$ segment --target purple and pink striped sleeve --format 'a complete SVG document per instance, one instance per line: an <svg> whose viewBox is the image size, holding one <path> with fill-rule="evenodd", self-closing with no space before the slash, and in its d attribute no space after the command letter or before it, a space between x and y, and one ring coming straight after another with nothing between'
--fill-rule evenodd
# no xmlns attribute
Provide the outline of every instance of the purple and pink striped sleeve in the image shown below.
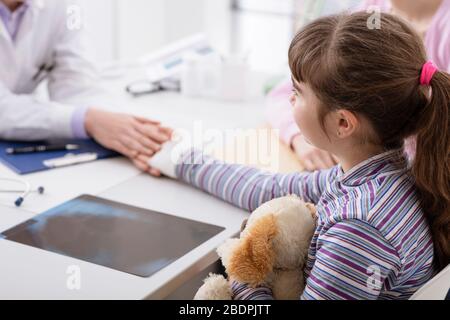
<svg viewBox="0 0 450 320"><path fill-rule="evenodd" d="M285 174L276 174L262 171L256 168L239 165L227 164L204 155L200 150L192 150L184 155L181 162L176 168L176 174L179 179L184 181L191 185L226 201L236 206L251 212L264 203L272 199L293 194L295 194L307 202L316 204L318 201L325 187L330 175L334 174L334 169L312 172Z"/></svg>

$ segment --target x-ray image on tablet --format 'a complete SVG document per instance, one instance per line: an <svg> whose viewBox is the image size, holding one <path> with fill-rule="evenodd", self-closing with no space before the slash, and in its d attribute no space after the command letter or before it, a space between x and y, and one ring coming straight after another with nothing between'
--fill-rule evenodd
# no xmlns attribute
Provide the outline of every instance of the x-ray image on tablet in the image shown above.
<svg viewBox="0 0 450 320"><path fill-rule="evenodd" d="M224 228L145 209L135 207L88 195L82 195L35 217L2 233L1 237L9 240L97 264L142 277L148 277L163 268L224 230Z"/></svg>

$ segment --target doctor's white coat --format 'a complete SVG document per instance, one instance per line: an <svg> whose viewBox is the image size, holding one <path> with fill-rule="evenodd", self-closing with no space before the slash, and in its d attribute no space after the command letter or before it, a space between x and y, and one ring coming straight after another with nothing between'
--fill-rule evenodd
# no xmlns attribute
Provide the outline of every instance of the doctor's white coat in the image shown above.
<svg viewBox="0 0 450 320"><path fill-rule="evenodd" d="M76 108L89 106L75 105L69 103L74 96L89 96L90 92L98 90L98 79L92 65L86 56L86 52L83 35L83 25L77 21L79 11L76 2L67 0L30 0L30 6L24 16L14 43L0 19L0 139L29 140L35 140L53 138L67 138L73 136L71 123L73 114ZM32 94L43 79L47 79L50 102L46 100L40 100ZM43 72L39 69L49 70Z"/></svg>

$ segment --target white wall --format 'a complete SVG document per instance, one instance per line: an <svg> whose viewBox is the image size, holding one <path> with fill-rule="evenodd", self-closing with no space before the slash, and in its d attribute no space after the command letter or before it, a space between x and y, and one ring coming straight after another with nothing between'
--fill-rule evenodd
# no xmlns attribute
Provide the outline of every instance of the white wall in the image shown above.
<svg viewBox="0 0 450 320"><path fill-rule="evenodd" d="M206 33L214 47L224 54L233 51L240 53L249 53L249 63L256 69L267 71L278 71L287 65L287 50L294 31L293 20L287 13L290 6L297 5L298 22L306 22L300 15L313 4L315 8L311 18L317 15L333 13L358 2L361 0L246 0L245 6L252 11L232 15L231 0L78 0L83 2L88 31L95 58L98 62L106 62L116 59L126 60L135 59L157 49L166 44L192 34L200 32ZM279 9L278 14L263 14L257 11L272 10Z"/></svg>
<svg viewBox="0 0 450 320"><path fill-rule="evenodd" d="M251 12L236 14L232 21L232 49L240 54L247 55L250 66L254 69L269 72L276 72L287 67L287 54L293 31L292 21L285 16L271 15Z"/></svg>
<svg viewBox="0 0 450 320"><path fill-rule="evenodd" d="M196 33L205 32L217 48L227 50L229 46L230 15L229 8L230 0L81 0L90 44L96 60L102 62L118 59L128 60L137 58L147 53L155 50L166 44Z"/></svg>
<svg viewBox="0 0 450 320"><path fill-rule="evenodd" d="M98 61L108 61L116 58L115 46L116 42L116 35L114 26L115 24L115 10L116 0L79 0L83 10L82 13L85 20L85 25L88 36L88 41L94 59Z"/></svg>
<svg viewBox="0 0 450 320"><path fill-rule="evenodd" d="M147 52L153 51L159 47L164 43L165 35L165 4L166 0L118 0L116 28L117 30L117 38L118 58L123 59L129 59L136 58Z"/></svg>

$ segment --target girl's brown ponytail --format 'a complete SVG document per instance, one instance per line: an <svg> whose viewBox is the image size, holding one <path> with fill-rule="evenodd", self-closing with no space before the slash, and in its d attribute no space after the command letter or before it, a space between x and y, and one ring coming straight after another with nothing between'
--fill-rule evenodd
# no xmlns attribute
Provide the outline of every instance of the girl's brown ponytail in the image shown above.
<svg viewBox="0 0 450 320"><path fill-rule="evenodd" d="M416 156L412 166L412 172L421 195L422 205L430 224L434 240L436 266L441 269L450 263L450 127L450 75L443 72L437 72L433 77L430 83L431 87L431 97L428 103L422 111L417 129L417 137Z"/></svg>

